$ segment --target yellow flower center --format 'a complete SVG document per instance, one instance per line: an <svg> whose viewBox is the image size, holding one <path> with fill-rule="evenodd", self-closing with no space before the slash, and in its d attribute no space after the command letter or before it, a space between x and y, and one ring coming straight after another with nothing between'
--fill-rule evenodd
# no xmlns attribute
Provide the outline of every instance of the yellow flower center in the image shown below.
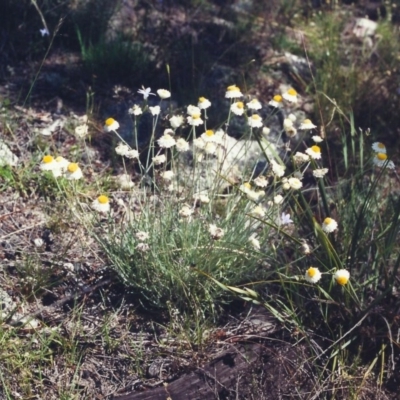
<svg viewBox="0 0 400 400"><path fill-rule="evenodd" d="M227 90L228 91L238 91L240 90L236 85L232 85L228 87Z"/></svg>
<svg viewBox="0 0 400 400"><path fill-rule="evenodd" d="M242 185L247 189L251 189L251 184L248 182L246 182Z"/></svg>
<svg viewBox="0 0 400 400"><path fill-rule="evenodd" d="M237 108L242 109L244 108L244 106L243 102L237 102L236 104Z"/></svg>
<svg viewBox="0 0 400 400"><path fill-rule="evenodd" d="M97 200L99 200L97 201L101 204L105 204L109 203L109 201L108 197L104 195L100 195Z"/></svg>
<svg viewBox="0 0 400 400"><path fill-rule="evenodd" d="M57 162L59 162L63 161L63 157L62 156L58 156L56 159Z"/></svg>
<svg viewBox="0 0 400 400"><path fill-rule="evenodd" d="M205 133L206 136L210 137L214 136L214 131L212 130L207 130Z"/></svg>
<svg viewBox="0 0 400 400"><path fill-rule="evenodd" d="M274 101L278 102L282 102L282 96L278 94L279 95L275 95L273 98Z"/></svg>
<svg viewBox="0 0 400 400"><path fill-rule="evenodd" d="M311 147L312 151L314 151L316 153L320 153L321 151L320 147L315 145Z"/></svg>
<svg viewBox="0 0 400 400"><path fill-rule="evenodd" d="M379 160L384 161L387 159L387 155L383 153L377 153L376 156Z"/></svg>
<svg viewBox="0 0 400 400"><path fill-rule="evenodd" d="M333 220L332 219L332 218L327 217L326 219L325 217L324 224L329 225L331 224Z"/></svg>
<svg viewBox="0 0 400 400"><path fill-rule="evenodd" d="M200 119L200 116L202 115L198 114L193 114L192 117L192 119Z"/></svg>
<svg viewBox="0 0 400 400"><path fill-rule="evenodd" d="M54 159L51 155L45 155L42 160L44 162L42 163L48 164L46 163L51 163Z"/></svg>
<svg viewBox="0 0 400 400"><path fill-rule="evenodd" d="M260 120L261 118L258 114L254 114L250 117L254 120Z"/></svg>
<svg viewBox="0 0 400 400"><path fill-rule="evenodd" d="M292 96L296 96L297 94L296 90L292 88L291 88L287 91L287 95L288 94Z"/></svg>
<svg viewBox="0 0 400 400"><path fill-rule="evenodd" d="M379 147L381 149L385 149L385 145L383 143L379 142L378 141L377 147Z"/></svg>
<svg viewBox="0 0 400 400"><path fill-rule="evenodd" d="M105 124L108 126L110 126L116 121L112 118L108 118L105 122Z"/></svg>
<svg viewBox="0 0 400 400"><path fill-rule="evenodd" d="M303 124L307 124L307 125L312 123L310 119L305 119L303 122Z"/></svg>
<svg viewBox="0 0 400 400"><path fill-rule="evenodd" d="M77 163L71 163L67 166L69 167L67 168L70 173L73 173L77 171L79 167Z"/></svg>
<svg viewBox="0 0 400 400"><path fill-rule="evenodd" d="M202 103L206 101L206 98L204 97L200 97L199 100L200 103Z"/></svg>
<svg viewBox="0 0 400 400"><path fill-rule="evenodd" d="M307 270L307 275L312 278L313 277L317 274L317 268L311 267Z"/></svg>
<svg viewBox="0 0 400 400"><path fill-rule="evenodd" d="M345 276L340 276L336 278L336 281L338 284L343 286L344 285L348 282L348 278Z"/></svg>

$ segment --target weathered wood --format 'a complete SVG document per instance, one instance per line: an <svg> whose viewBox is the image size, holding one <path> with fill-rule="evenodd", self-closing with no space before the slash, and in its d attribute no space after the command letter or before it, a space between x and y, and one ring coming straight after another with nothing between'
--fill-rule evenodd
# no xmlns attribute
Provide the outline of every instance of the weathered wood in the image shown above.
<svg viewBox="0 0 400 400"><path fill-rule="evenodd" d="M237 348L233 346L230 350L224 352L216 358L204 368L200 368L193 372L182 377L166 386L149 389L140 393L133 393L120 396L113 398L116 400L166 400L170 398L173 400L190 400L219 399L222 392L225 396L231 392L240 391L241 384L247 385L246 379L241 381L240 377L247 371L251 369L253 363L257 361L262 353L262 345L253 343L241 345Z"/></svg>

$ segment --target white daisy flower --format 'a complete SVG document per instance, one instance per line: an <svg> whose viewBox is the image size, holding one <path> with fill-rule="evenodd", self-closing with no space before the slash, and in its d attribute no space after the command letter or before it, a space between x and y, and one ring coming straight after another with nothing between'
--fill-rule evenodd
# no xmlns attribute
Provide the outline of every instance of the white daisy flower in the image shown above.
<svg viewBox="0 0 400 400"><path fill-rule="evenodd" d="M250 116L247 121L249 126L252 128L261 128L263 125L263 121L261 117L257 114L254 114Z"/></svg>
<svg viewBox="0 0 400 400"><path fill-rule="evenodd" d="M220 228L213 224L210 224L209 227L209 232L212 238L216 240L221 239L224 235L224 230Z"/></svg>
<svg viewBox="0 0 400 400"><path fill-rule="evenodd" d="M203 124L203 120L201 119L201 115L199 114L194 114L191 116L187 117L187 121L189 125L194 126L198 126L202 124Z"/></svg>
<svg viewBox="0 0 400 400"><path fill-rule="evenodd" d="M282 102L283 102L282 96L278 94L279 95L275 95L272 100L269 101L269 105L273 107L278 108L282 106Z"/></svg>
<svg viewBox="0 0 400 400"><path fill-rule="evenodd" d="M204 97L200 97L198 101L198 108L202 109L206 109L210 107L211 106L211 102L207 99Z"/></svg>
<svg viewBox="0 0 400 400"><path fill-rule="evenodd" d="M45 155L42 159L42 161L39 167L41 170L46 171L51 171L59 167L56 161L53 156L49 155Z"/></svg>
<svg viewBox="0 0 400 400"><path fill-rule="evenodd" d="M321 150L319 146L315 145L309 148L305 151L311 158L316 159L320 159L321 157Z"/></svg>
<svg viewBox="0 0 400 400"><path fill-rule="evenodd" d="M348 283L350 276L350 272L344 269L339 269L341 270L336 271L334 275L334 278L337 283L342 286L346 285Z"/></svg>
<svg viewBox="0 0 400 400"><path fill-rule="evenodd" d="M190 116L197 115L201 115L201 111L200 108L192 105L189 105L187 108L187 114Z"/></svg>
<svg viewBox="0 0 400 400"><path fill-rule="evenodd" d="M313 176L316 178L322 178L327 174L328 170L327 168L320 168L322 169L317 169L313 170Z"/></svg>
<svg viewBox="0 0 400 400"><path fill-rule="evenodd" d="M206 130L200 137L204 142L215 142L215 138L216 140L215 134L213 130L209 129L210 130Z"/></svg>
<svg viewBox="0 0 400 400"><path fill-rule="evenodd" d="M166 99L170 97L171 97L171 93L167 90L163 89L158 89L157 92L158 96L162 99Z"/></svg>
<svg viewBox="0 0 400 400"><path fill-rule="evenodd" d="M181 115L175 115L177 116L172 116L169 120L170 123L172 128L175 129L179 128L184 122L184 117Z"/></svg>
<svg viewBox="0 0 400 400"><path fill-rule="evenodd" d="M188 151L190 147L188 142L182 138L180 138L176 140L176 148L178 152L184 152Z"/></svg>
<svg viewBox="0 0 400 400"><path fill-rule="evenodd" d="M371 147L375 152L380 153L386 154L386 148L384 144L380 142L374 142Z"/></svg>
<svg viewBox="0 0 400 400"><path fill-rule="evenodd" d="M243 96L243 95L240 90L236 85L232 85L228 87L226 92L225 94L225 98L231 99L232 98L238 98Z"/></svg>
<svg viewBox="0 0 400 400"><path fill-rule="evenodd" d="M108 197L104 195L100 195L99 197L92 202L92 208L97 211L101 213L106 213L110 210L110 206L109 199Z"/></svg>
<svg viewBox="0 0 400 400"><path fill-rule="evenodd" d="M388 158L386 154L384 153L376 153L375 158L374 156L373 162L376 166L381 167L383 167L386 163L386 167L390 169L394 169L395 167L394 163L392 161L388 161Z"/></svg>
<svg viewBox="0 0 400 400"><path fill-rule="evenodd" d="M69 163L69 164L66 170L66 178L69 180L78 180L82 178L83 176L83 174L78 164L76 163Z"/></svg>
<svg viewBox="0 0 400 400"><path fill-rule="evenodd" d="M299 129L302 130L309 130L314 129L316 128L316 124L315 126L310 119L306 119L300 124Z"/></svg>
<svg viewBox="0 0 400 400"><path fill-rule="evenodd" d="M105 122L104 128L105 132L109 132L117 130L119 127L120 126L118 122L112 118L108 118Z"/></svg>
<svg viewBox="0 0 400 400"><path fill-rule="evenodd" d="M258 110L262 108L262 106L260 102L256 99L252 99L250 102L246 103L248 109L254 110Z"/></svg>
<svg viewBox="0 0 400 400"><path fill-rule="evenodd" d="M176 140L169 134L164 132L164 135L160 137L157 141L160 147L163 148L169 148L173 147L176 143Z"/></svg>
<svg viewBox="0 0 400 400"><path fill-rule="evenodd" d="M338 223L333 219L329 217L328 217L324 219L322 226L322 230L327 233L330 233L334 231L338 228Z"/></svg>
<svg viewBox="0 0 400 400"><path fill-rule="evenodd" d="M297 103L297 93L295 89L291 88L286 92L287 93L282 94L283 99L291 103Z"/></svg>
<svg viewBox="0 0 400 400"><path fill-rule="evenodd" d="M244 103L240 101L238 102L236 102L232 103L230 108L232 112L236 115L240 116L243 115L244 111Z"/></svg>
<svg viewBox="0 0 400 400"><path fill-rule="evenodd" d="M265 217L265 212L264 208L258 205L257 204L249 213L250 215L258 218L262 218Z"/></svg>
<svg viewBox="0 0 400 400"><path fill-rule="evenodd" d="M318 268L312 267L311 267L306 271L305 276L306 281L310 282L311 283L316 283L321 279L322 275Z"/></svg>
<svg viewBox="0 0 400 400"><path fill-rule="evenodd" d="M166 163L166 156L163 154L156 156L152 158L153 164L156 165L160 165L164 163L165 161Z"/></svg>
<svg viewBox="0 0 400 400"><path fill-rule="evenodd" d="M154 116L155 116L159 115L161 110L160 106L156 105L158 106L149 107L150 113Z"/></svg>

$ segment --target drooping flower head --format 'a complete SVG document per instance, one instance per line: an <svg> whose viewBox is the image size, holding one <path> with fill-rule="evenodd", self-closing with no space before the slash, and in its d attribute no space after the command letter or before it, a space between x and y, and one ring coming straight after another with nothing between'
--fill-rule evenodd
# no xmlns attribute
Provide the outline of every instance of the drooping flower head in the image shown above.
<svg viewBox="0 0 400 400"><path fill-rule="evenodd" d="M170 97L171 97L171 93L168 90L164 89L158 89L157 92L158 96L162 99L166 99Z"/></svg>
<svg viewBox="0 0 400 400"><path fill-rule="evenodd" d="M334 275L334 278L337 283L342 286L346 285L348 283L350 276L350 272L344 269L339 269L341 270L336 271Z"/></svg>
<svg viewBox="0 0 400 400"><path fill-rule="evenodd" d="M252 99L250 102L246 103L248 108L249 109L254 110L258 110L262 108L262 106L260 102L256 99Z"/></svg>
<svg viewBox="0 0 400 400"><path fill-rule="evenodd" d="M200 97L198 101L198 108L202 109L206 109L210 107L211 106L211 102L207 99L204 97Z"/></svg>
<svg viewBox="0 0 400 400"><path fill-rule="evenodd" d="M373 162L376 166L381 167L385 166L390 169L394 169L395 167L394 163L392 161L388 161L388 158L386 153L376 153L375 158L374 156Z"/></svg>
<svg viewBox="0 0 400 400"><path fill-rule="evenodd" d="M374 151L378 153L382 153L386 154L386 148L384 144L380 142L376 142L371 145L373 146L371 146Z"/></svg>
<svg viewBox="0 0 400 400"><path fill-rule="evenodd" d="M261 117L257 114L252 114L248 119L248 123L251 128L261 128L263 125L263 121Z"/></svg>
<svg viewBox="0 0 400 400"><path fill-rule="evenodd" d="M295 89L291 88L286 92L287 93L282 94L283 99L291 103L296 103L297 101L297 93Z"/></svg>
<svg viewBox="0 0 400 400"><path fill-rule="evenodd" d="M112 118L108 118L105 122L104 129L105 132L109 132L114 131L118 129L120 125L119 124L116 120Z"/></svg>
<svg viewBox="0 0 400 400"><path fill-rule="evenodd" d="M314 129L316 128L316 124L315 126L310 119L306 119L300 124L299 129L302 130L309 130Z"/></svg>

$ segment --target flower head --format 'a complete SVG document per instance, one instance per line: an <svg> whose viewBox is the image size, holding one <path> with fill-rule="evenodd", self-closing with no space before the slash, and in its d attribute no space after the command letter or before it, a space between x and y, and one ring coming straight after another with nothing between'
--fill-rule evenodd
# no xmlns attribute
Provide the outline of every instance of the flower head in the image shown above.
<svg viewBox="0 0 400 400"><path fill-rule="evenodd" d="M232 85L228 87L226 92L225 94L225 98L238 98L243 96L243 95L240 90L236 85Z"/></svg>
<svg viewBox="0 0 400 400"><path fill-rule="evenodd" d="M170 181L173 177L174 176L174 172L171 170L166 170L168 171L164 171L160 174L163 180L164 179L166 181Z"/></svg>
<svg viewBox="0 0 400 400"><path fill-rule="evenodd" d="M164 89L159 89L158 88L157 93L161 99L166 99L170 97L171 97L171 93L168 90Z"/></svg>
<svg viewBox="0 0 400 400"><path fill-rule="evenodd" d="M184 117L180 115L175 115L177 116L172 116L169 120L172 128L175 129L179 128L183 123L184 121Z"/></svg>
<svg viewBox="0 0 400 400"><path fill-rule="evenodd" d="M349 281L350 275L349 271L348 271L344 269L339 269L341 270L336 271L334 275L334 278L337 283L342 286L344 286Z"/></svg>
<svg viewBox="0 0 400 400"><path fill-rule="evenodd" d="M282 177L284 175L285 171L285 166L281 166L283 165L277 163L275 160L271 160L272 171L274 175L278 177Z"/></svg>
<svg viewBox="0 0 400 400"><path fill-rule="evenodd" d="M324 140L323 139L322 137L318 135L314 135L313 137L312 135L312 140L316 143L320 143Z"/></svg>
<svg viewBox="0 0 400 400"><path fill-rule="evenodd" d="M275 196L273 200L276 205L282 204L284 199L283 196L278 194L278 195Z"/></svg>
<svg viewBox="0 0 400 400"><path fill-rule="evenodd" d="M328 171L328 169L326 168L320 168L322 169L317 169L313 170L313 174L315 178L323 178L326 174Z"/></svg>
<svg viewBox="0 0 400 400"><path fill-rule="evenodd" d="M190 104L187 108L187 114L190 116L197 115L201 115L201 111L199 107L191 105Z"/></svg>
<svg viewBox="0 0 400 400"><path fill-rule="evenodd" d="M135 234L135 238L142 242L143 242L149 239L149 235L148 233L143 231L140 231Z"/></svg>
<svg viewBox="0 0 400 400"><path fill-rule="evenodd" d="M122 190L128 190L134 187L134 183L131 180L131 179L130 175L126 174L122 174L117 177L117 181Z"/></svg>
<svg viewBox="0 0 400 400"><path fill-rule="evenodd" d="M384 144L380 142L376 142L371 145L373 146L371 146L374 151L378 153L382 153L386 154L386 148Z"/></svg>
<svg viewBox="0 0 400 400"><path fill-rule="evenodd" d="M224 235L224 233L223 229L220 228L213 224L210 224L209 227L209 232L212 238L215 240L221 239Z"/></svg>
<svg viewBox="0 0 400 400"><path fill-rule="evenodd" d="M321 150L319 146L315 145L305 150L306 154L308 154L311 158L316 159L320 159L321 157Z"/></svg>
<svg viewBox="0 0 400 400"><path fill-rule="evenodd" d="M259 218L263 218L265 216L265 212L264 208L258 205L257 204L249 213L250 215Z"/></svg>
<svg viewBox="0 0 400 400"><path fill-rule="evenodd" d="M199 114L194 114L188 117L187 116L187 121L189 125L195 126L199 126L199 125L203 124L203 120L201 119L201 115Z"/></svg>
<svg viewBox="0 0 400 400"><path fill-rule="evenodd" d="M166 160L166 156L163 154L153 157L152 162L153 160L154 165L159 165L165 162Z"/></svg>
<svg viewBox="0 0 400 400"><path fill-rule="evenodd" d="M248 240L250 244L251 244L254 249L259 250L260 250L260 242L255 233L253 233L249 238Z"/></svg>
<svg viewBox="0 0 400 400"><path fill-rule="evenodd" d="M299 178L293 177L292 177L288 179L288 182L291 188L295 190L296 190L300 189L303 185Z"/></svg>
<svg viewBox="0 0 400 400"><path fill-rule="evenodd" d="M308 161L309 161L309 156L305 154L300 152L296 152L293 157L293 160L296 165L299 165Z"/></svg>
<svg viewBox="0 0 400 400"><path fill-rule="evenodd" d="M40 165L40 169L44 171L52 171L53 169L58 167L56 162L53 156L49 155L45 155L42 159L42 161Z"/></svg>
<svg viewBox="0 0 400 400"><path fill-rule="evenodd" d="M135 105L132 106L128 111L129 114L137 116L141 115L143 111L142 111L141 107L135 104Z"/></svg>
<svg viewBox="0 0 400 400"><path fill-rule="evenodd" d="M160 137L157 142L161 148L169 148L173 147L176 143L176 141L171 135L167 133Z"/></svg>
<svg viewBox="0 0 400 400"><path fill-rule="evenodd" d="M154 116L155 116L159 115L161 110L160 106L156 105L158 106L149 107L150 113Z"/></svg>
<svg viewBox="0 0 400 400"><path fill-rule="evenodd" d="M338 226L337 222L333 219L329 217L328 217L324 219L322 226L322 230L327 233L330 233L336 230Z"/></svg>
<svg viewBox="0 0 400 400"><path fill-rule="evenodd" d="M185 139L181 138L180 138L176 140L176 148L178 152L185 152L189 150L189 144Z"/></svg>
<svg viewBox="0 0 400 400"><path fill-rule="evenodd" d="M280 219L280 225L284 225L288 224L293 223L293 222L290 217L290 214L285 214L287 213L282 212Z"/></svg>
<svg viewBox="0 0 400 400"><path fill-rule="evenodd" d="M76 163L69 163L69 164L66 170L66 178L69 180L78 180L82 178L83 176L83 174L78 164Z"/></svg>
<svg viewBox="0 0 400 400"><path fill-rule="evenodd" d="M302 130L308 130L315 129L316 127L312 122L310 119L306 119L300 124L299 129Z"/></svg>
<svg viewBox="0 0 400 400"><path fill-rule="evenodd" d="M247 122L251 128L261 128L263 125L263 121L261 117L257 114L254 114L249 117Z"/></svg>
<svg viewBox="0 0 400 400"><path fill-rule="evenodd" d="M316 283L320 280L322 275L318 268L312 267L311 267L306 271L305 275L305 279L309 282L312 283Z"/></svg>
<svg viewBox="0 0 400 400"><path fill-rule="evenodd" d="M273 107L277 108L282 106L282 102L283 100L282 96L278 94L279 95L275 95L272 100L269 101L269 105Z"/></svg>
<svg viewBox="0 0 400 400"><path fill-rule="evenodd" d="M211 106L211 102L207 99L204 97L200 97L198 101L198 108L202 109L206 109L210 107Z"/></svg>
<svg viewBox="0 0 400 400"><path fill-rule="evenodd" d="M373 162L376 166L381 167L385 166L390 169L394 169L395 167L394 163L392 161L388 161L388 157L387 157L386 153L376 153L375 158L374 156Z"/></svg>
<svg viewBox="0 0 400 400"><path fill-rule="evenodd" d="M118 122L112 118L108 118L105 122L104 129L105 132L109 132L117 130L119 127L120 126Z"/></svg>
<svg viewBox="0 0 400 400"><path fill-rule="evenodd" d="M118 155L125 156L130 149L131 148L127 145L121 142L120 142L115 149L115 150Z"/></svg>
<svg viewBox="0 0 400 400"><path fill-rule="evenodd" d="M282 94L283 99L291 103L296 103L297 101L297 93L295 89L291 88L286 92L287 93Z"/></svg>
<svg viewBox="0 0 400 400"><path fill-rule="evenodd" d="M258 110L262 108L262 106L260 102L256 99L252 99L250 102L246 103L248 108L249 109L254 110Z"/></svg>
<svg viewBox="0 0 400 400"><path fill-rule="evenodd" d="M264 188L267 187L268 183L268 179L264 176L260 175L258 177L254 179L254 182L256 186Z"/></svg>
<svg viewBox="0 0 400 400"><path fill-rule="evenodd" d="M240 101L232 103L230 108L232 112L236 115L240 116L243 115L244 111L244 103Z"/></svg>
<svg viewBox="0 0 400 400"><path fill-rule="evenodd" d="M108 197L104 195L100 195L99 197L92 202L92 208L97 211L103 213L107 213L110 209L109 199Z"/></svg>
<svg viewBox="0 0 400 400"><path fill-rule="evenodd" d="M143 95L144 100L146 100L149 96L150 95L156 95L153 93L151 93L151 88L149 87L145 89L143 85L141 90L140 88L138 91L138 93Z"/></svg>
<svg viewBox="0 0 400 400"><path fill-rule="evenodd" d="M190 217L194 212L192 208L187 205L184 205L179 212L179 215L186 218Z"/></svg>

